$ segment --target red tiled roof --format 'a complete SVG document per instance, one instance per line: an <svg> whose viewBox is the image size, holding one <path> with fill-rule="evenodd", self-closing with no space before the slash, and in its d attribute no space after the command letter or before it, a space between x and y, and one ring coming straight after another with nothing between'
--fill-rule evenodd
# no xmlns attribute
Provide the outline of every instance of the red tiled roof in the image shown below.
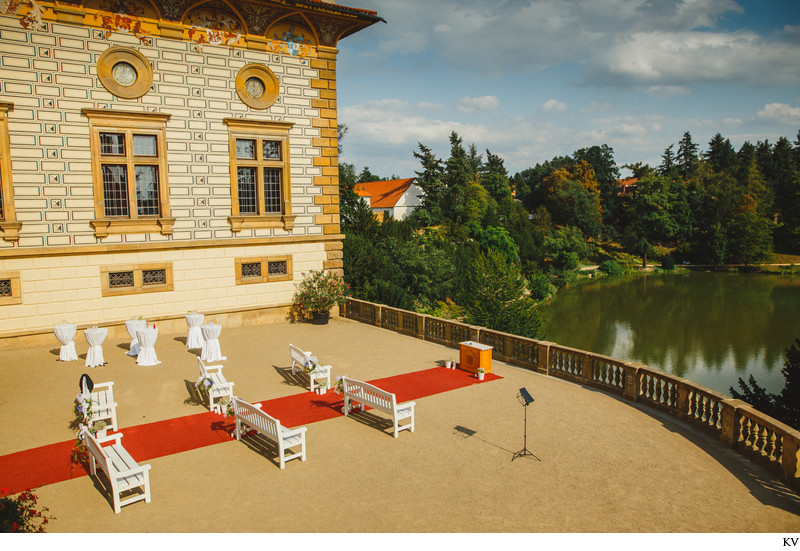
<svg viewBox="0 0 800 551"><path fill-rule="evenodd" d="M621 187L632 185L637 183L639 178L626 178L628 179L618 180L618 185Z"/></svg>
<svg viewBox="0 0 800 551"><path fill-rule="evenodd" d="M327 8L332 10L346 13L361 14L369 16L377 19L382 20L375 11L358 8L353 8L348 6L344 6L321 0L288 0L295 4L305 4L316 5L323 8Z"/></svg>
<svg viewBox="0 0 800 551"><path fill-rule="evenodd" d="M414 178L380 181L355 184L354 192L360 196L370 198L370 204L372 208L393 208L403 194L413 182Z"/></svg>

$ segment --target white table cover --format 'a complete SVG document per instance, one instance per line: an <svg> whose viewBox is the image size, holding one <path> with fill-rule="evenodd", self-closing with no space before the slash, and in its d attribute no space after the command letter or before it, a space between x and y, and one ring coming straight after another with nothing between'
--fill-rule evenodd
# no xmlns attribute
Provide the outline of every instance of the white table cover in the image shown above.
<svg viewBox="0 0 800 551"><path fill-rule="evenodd" d="M127 355L132 356L137 356L139 353L140 347L137 335L137 331L146 327L146 321L142 319L132 319L125 322L126 328L132 340Z"/></svg>
<svg viewBox="0 0 800 551"><path fill-rule="evenodd" d="M108 330L105 328L91 327L93 328L86 329L84 333L86 339L90 346L86 357L85 366L94 368L105 363L101 346L107 335Z"/></svg>
<svg viewBox="0 0 800 551"><path fill-rule="evenodd" d="M136 363L141 366L153 366L161 363L157 358L156 353L154 348L158 333L158 328L146 327L137 331L137 338L139 342L140 348Z"/></svg>
<svg viewBox="0 0 800 551"><path fill-rule="evenodd" d="M66 323L61 323L53 327L56 337L62 345L60 350L59 359L61 361L74 361L79 359L75 347L74 338L76 331L76 324Z"/></svg>
<svg viewBox="0 0 800 551"><path fill-rule="evenodd" d="M221 355L220 345L218 339L221 329L221 324L208 323L201 326L201 331L204 338L204 341L200 357L202 361L217 361L226 360L226 357Z"/></svg>
<svg viewBox="0 0 800 551"><path fill-rule="evenodd" d="M202 348L204 344L204 338L200 327L204 320L204 314L193 312L186 315L186 320L189 327L187 336L186 347L190 349L198 348Z"/></svg>

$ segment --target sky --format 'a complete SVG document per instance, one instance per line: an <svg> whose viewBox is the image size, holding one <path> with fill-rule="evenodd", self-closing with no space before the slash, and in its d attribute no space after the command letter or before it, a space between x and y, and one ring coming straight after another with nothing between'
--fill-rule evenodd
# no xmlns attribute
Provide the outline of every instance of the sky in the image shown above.
<svg viewBox="0 0 800 551"><path fill-rule="evenodd" d="M688 132L704 152L715 133L729 139L736 150L746 141L775 141L782 136L794 142L800 129L800 0L339 0L337 4L373 10L384 20L338 42L337 72L339 123L347 125L340 160L383 177L414 177L422 168L413 154L422 143L443 160L450 156L449 135L454 131L485 156L486 150L503 158L509 175L585 147L608 144L623 177L631 173L621 165L639 162L658 167L664 150Z"/></svg>

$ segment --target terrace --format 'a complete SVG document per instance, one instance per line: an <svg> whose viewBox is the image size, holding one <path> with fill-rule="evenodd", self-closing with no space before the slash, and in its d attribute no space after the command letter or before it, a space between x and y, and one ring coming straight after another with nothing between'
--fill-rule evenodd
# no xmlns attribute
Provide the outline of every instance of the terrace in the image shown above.
<svg viewBox="0 0 800 551"><path fill-rule="evenodd" d="M550 376L494 359L493 372L502 378L417 399L416 431L393 439L382 414L365 413L348 418L341 416L307 424L308 461L290 461L283 472L256 441L228 441L160 457L133 457L151 465L152 502L131 504L115 515L104 492L78 468L72 479L39 487L38 496L56 518L48 527L49 532L677 532L796 532L800 530L800 499L781 479L726 445L714 431L669 414L668 408L623 398L622 393L583 379L577 361L546 360L570 378ZM130 339L110 335L103 346L107 366L86 369L81 362L58 363L58 345L0 351L5 392L0 402L1 456L74 438L68 426L79 376L86 371L96 382L113 381L120 428L206 413L206 407L192 398L190 389L197 376L195 355L184 347L185 330L160 334L156 346L161 365L141 368L125 353ZM350 319L333 318L328 326L284 323L223 329L220 337L226 377L235 383L236 394L250 403L308 392L287 378L289 342L311 350L337 374L368 381L437 367L444 359L457 358L457 349ZM405 314L350 301L350 315L391 323L413 333ZM515 396L525 386L536 400L528 408L528 448L536 457L511 458L523 445L523 409ZM444 324L439 333L458 339L458 327ZM80 330L76 342L80 356L88 349ZM564 358L564 350L547 348L557 357ZM624 370L608 381L626 379Z"/></svg>

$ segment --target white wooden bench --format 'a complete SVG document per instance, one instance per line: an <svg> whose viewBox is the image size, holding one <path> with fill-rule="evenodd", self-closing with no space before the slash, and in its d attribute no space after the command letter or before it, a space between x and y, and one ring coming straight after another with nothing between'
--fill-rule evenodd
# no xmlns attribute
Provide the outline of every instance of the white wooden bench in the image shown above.
<svg viewBox="0 0 800 551"><path fill-rule="evenodd" d="M81 387L81 397L84 402L91 402L90 411L92 422L104 421L106 425L106 430L118 430L116 411L116 405L113 394L113 382L107 382L95 384L90 392L85 381L82 381Z"/></svg>
<svg viewBox="0 0 800 551"><path fill-rule="evenodd" d="M396 439L400 430L409 430L414 433L414 412L415 402L408 402L397 404L395 395L370 384L342 376L342 390L344 397L343 413L347 417L352 407L352 402L357 402L363 411L366 405L392 415L394 434ZM407 423L401 425L400 420L407 419Z"/></svg>
<svg viewBox="0 0 800 551"><path fill-rule="evenodd" d="M277 443L279 451L279 461L281 470L285 468L285 462L299 457L304 463L306 459L306 446L305 439L306 427L291 429L281 426L280 421L261 411L261 404L253 405L234 396L233 400L236 423L236 437L239 441L243 432L242 425L249 426ZM286 456L287 450L300 445L300 451Z"/></svg>
<svg viewBox="0 0 800 551"><path fill-rule="evenodd" d="M207 380L211 382L211 386L205 390L208 398L210 410L220 414L224 413L219 402L221 398L226 397L231 401L233 398L233 389L234 383L227 381L222 373L223 365L216 365L206 366L200 357L197 357L198 366L200 375L194 386L199 389L203 380Z"/></svg>
<svg viewBox="0 0 800 551"><path fill-rule="evenodd" d="M121 506L142 500L149 504L151 500L149 474L150 464L139 465L121 444L122 432L99 438L95 437L85 426L81 425L81 437L89 453L91 475L96 475L96 469L98 465L106 474L111 485L110 489L113 499L113 505L115 513L120 513ZM123 499L121 494L141 487L142 492ZM105 446L101 445L112 441L115 443Z"/></svg>
<svg viewBox="0 0 800 551"><path fill-rule="evenodd" d="M305 371L304 366L309 362L317 363L317 367L308 373L309 377L310 391L314 393L315 385L315 381L317 381L317 386L323 386L318 383L319 380L324 380L326 389L331 387L330 375L331 365L324 366L319 365L316 357L312 356L310 351L307 352L289 343L289 348L292 361L292 374L295 375L298 369Z"/></svg>

